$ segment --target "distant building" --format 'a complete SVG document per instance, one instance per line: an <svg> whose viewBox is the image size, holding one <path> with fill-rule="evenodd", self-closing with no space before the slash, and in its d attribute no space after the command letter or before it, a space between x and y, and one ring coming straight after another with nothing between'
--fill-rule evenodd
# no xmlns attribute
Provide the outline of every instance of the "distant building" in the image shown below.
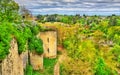
<svg viewBox="0 0 120 75"><path fill-rule="evenodd" d="M31 12L23 6L21 6L20 9L20 13L22 16L22 17L24 20L35 21L37 18L33 16Z"/></svg>

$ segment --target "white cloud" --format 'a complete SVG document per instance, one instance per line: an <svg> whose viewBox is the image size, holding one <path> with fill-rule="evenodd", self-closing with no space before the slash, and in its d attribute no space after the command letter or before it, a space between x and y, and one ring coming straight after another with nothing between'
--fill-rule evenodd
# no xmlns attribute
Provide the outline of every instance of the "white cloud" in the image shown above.
<svg viewBox="0 0 120 75"><path fill-rule="evenodd" d="M77 2L79 0L63 0L63 2Z"/></svg>
<svg viewBox="0 0 120 75"><path fill-rule="evenodd" d="M70 11L68 12L73 11L81 11L79 12L83 11L87 11L85 12L89 11L89 12L94 11L98 11L101 12L99 11L103 12L106 11L104 12L108 11L106 12L117 11L118 11L118 8L105 8L101 9L103 8L99 9L91 8L92 9L86 8L87 9L81 8L68 8L70 9L64 8L51 8L47 9L48 8L44 9L33 9L34 12L38 12L36 11L40 12L44 12L57 11Z"/></svg>
<svg viewBox="0 0 120 75"><path fill-rule="evenodd" d="M40 13L44 12L42 13L57 12L65 12L63 13L68 12L80 12L85 11L92 12L96 11L94 12L116 12L116 11L120 12L120 0L14 0L21 5L27 6L25 7L27 8L31 11L33 12L31 13Z"/></svg>

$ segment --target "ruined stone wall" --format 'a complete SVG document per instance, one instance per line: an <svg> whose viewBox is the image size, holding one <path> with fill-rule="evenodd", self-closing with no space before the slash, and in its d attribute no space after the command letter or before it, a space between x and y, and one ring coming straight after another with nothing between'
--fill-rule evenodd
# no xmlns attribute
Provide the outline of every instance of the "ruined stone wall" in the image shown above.
<svg viewBox="0 0 120 75"><path fill-rule="evenodd" d="M52 58L55 57L56 57L57 51L57 32L55 31L47 31L43 32L40 32L38 36L42 39L43 43L44 52L44 56L47 57L51 58L52 56Z"/></svg>
<svg viewBox="0 0 120 75"><path fill-rule="evenodd" d="M24 75L23 67L22 64L23 64L21 58L19 57L18 50L17 41L14 39L13 39L10 44L10 48L9 52L10 52L8 56L2 61L2 73L0 74L5 75Z"/></svg>
<svg viewBox="0 0 120 75"><path fill-rule="evenodd" d="M24 69L26 69L26 67L28 63L28 57L29 59L28 52L28 43L26 43L25 48L26 46L26 50L19 55L21 59L23 64L22 64Z"/></svg>
<svg viewBox="0 0 120 75"><path fill-rule="evenodd" d="M24 75L24 69L26 69L26 65L28 64L28 59L30 58L30 62L34 70L44 69L43 68L43 55L38 55L31 52L30 53L30 57L28 55L29 51L28 50L27 46L28 47L26 43L26 49L27 49L24 53L23 51L19 56L18 49L17 41L14 39L13 38L10 44L10 47L9 52L10 52L6 58L2 61L0 61L0 75Z"/></svg>
<svg viewBox="0 0 120 75"><path fill-rule="evenodd" d="M34 70L38 70L43 69L43 55L39 55L35 53L30 52L30 63L32 66Z"/></svg>
<svg viewBox="0 0 120 75"><path fill-rule="evenodd" d="M23 64L22 65L24 69L25 69L28 63L28 50L26 50L26 51L21 53L20 57L22 61Z"/></svg>
<svg viewBox="0 0 120 75"><path fill-rule="evenodd" d="M17 42L15 38L12 39L10 45L9 53L8 55L4 60L0 61L0 75L24 75L24 69L25 69L28 62L29 57L30 59L30 62L34 70L44 69L43 68L43 55L46 57L47 57L51 58L56 57L57 51L57 32L55 31L47 31L45 32L40 32L40 34L38 34L38 37L42 39L43 42L44 54L42 55L39 55L35 53L29 52L31 53L29 53L28 48L25 49L27 49L24 53L23 51L19 56L18 49L18 47ZM28 54L29 54L31 55L29 56ZM27 47L27 43L26 46Z"/></svg>

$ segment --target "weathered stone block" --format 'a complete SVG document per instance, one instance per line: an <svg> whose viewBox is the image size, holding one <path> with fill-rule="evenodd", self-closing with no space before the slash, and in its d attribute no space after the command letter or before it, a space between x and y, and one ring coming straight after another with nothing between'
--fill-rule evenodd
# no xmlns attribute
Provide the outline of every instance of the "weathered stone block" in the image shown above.
<svg viewBox="0 0 120 75"><path fill-rule="evenodd" d="M35 53L30 52L30 62L34 70L38 70L43 69L43 55L39 55Z"/></svg>
<svg viewBox="0 0 120 75"><path fill-rule="evenodd" d="M9 51L10 51L9 55L2 61L2 75L24 75L23 67L22 64L23 64L21 58L19 57L18 50L17 41L14 39L13 39L10 44L11 47Z"/></svg>

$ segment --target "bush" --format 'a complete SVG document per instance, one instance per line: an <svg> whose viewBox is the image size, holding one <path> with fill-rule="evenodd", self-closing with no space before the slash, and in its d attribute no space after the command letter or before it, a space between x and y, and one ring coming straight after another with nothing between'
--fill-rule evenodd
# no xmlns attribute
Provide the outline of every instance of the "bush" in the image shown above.
<svg viewBox="0 0 120 75"><path fill-rule="evenodd" d="M69 45L71 42L69 39L67 39L63 41L63 44L64 48L68 49Z"/></svg>
<svg viewBox="0 0 120 75"><path fill-rule="evenodd" d="M113 70L107 66L103 58L101 57L99 57L97 61L95 67L96 65L95 74L96 75L118 75L116 71L114 70Z"/></svg>
<svg viewBox="0 0 120 75"><path fill-rule="evenodd" d="M31 27L31 32L34 34L32 35L37 35L39 33L40 29L40 27L38 26L33 26L35 27Z"/></svg>
<svg viewBox="0 0 120 75"><path fill-rule="evenodd" d="M31 40L30 38L28 43L29 49L29 50L33 51L34 49L38 54L42 54L43 52L43 44L42 40L37 38L34 36L32 36Z"/></svg>
<svg viewBox="0 0 120 75"><path fill-rule="evenodd" d="M8 25L6 24L11 24L9 23L5 22L7 23L2 23L0 26L0 59L4 59L5 58L8 53L9 55L10 42L12 37L8 30L10 28L6 26Z"/></svg>
<svg viewBox="0 0 120 75"><path fill-rule="evenodd" d="M114 56L114 60L118 61L119 63L120 61L120 46L116 44L112 49L111 51Z"/></svg>
<svg viewBox="0 0 120 75"><path fill-rule="evenodd" d="M98 58L98 60L96 64L96 66L95 75L111 75L111 71L109 69L106 65L103 59L104 58Z"/></svg>

